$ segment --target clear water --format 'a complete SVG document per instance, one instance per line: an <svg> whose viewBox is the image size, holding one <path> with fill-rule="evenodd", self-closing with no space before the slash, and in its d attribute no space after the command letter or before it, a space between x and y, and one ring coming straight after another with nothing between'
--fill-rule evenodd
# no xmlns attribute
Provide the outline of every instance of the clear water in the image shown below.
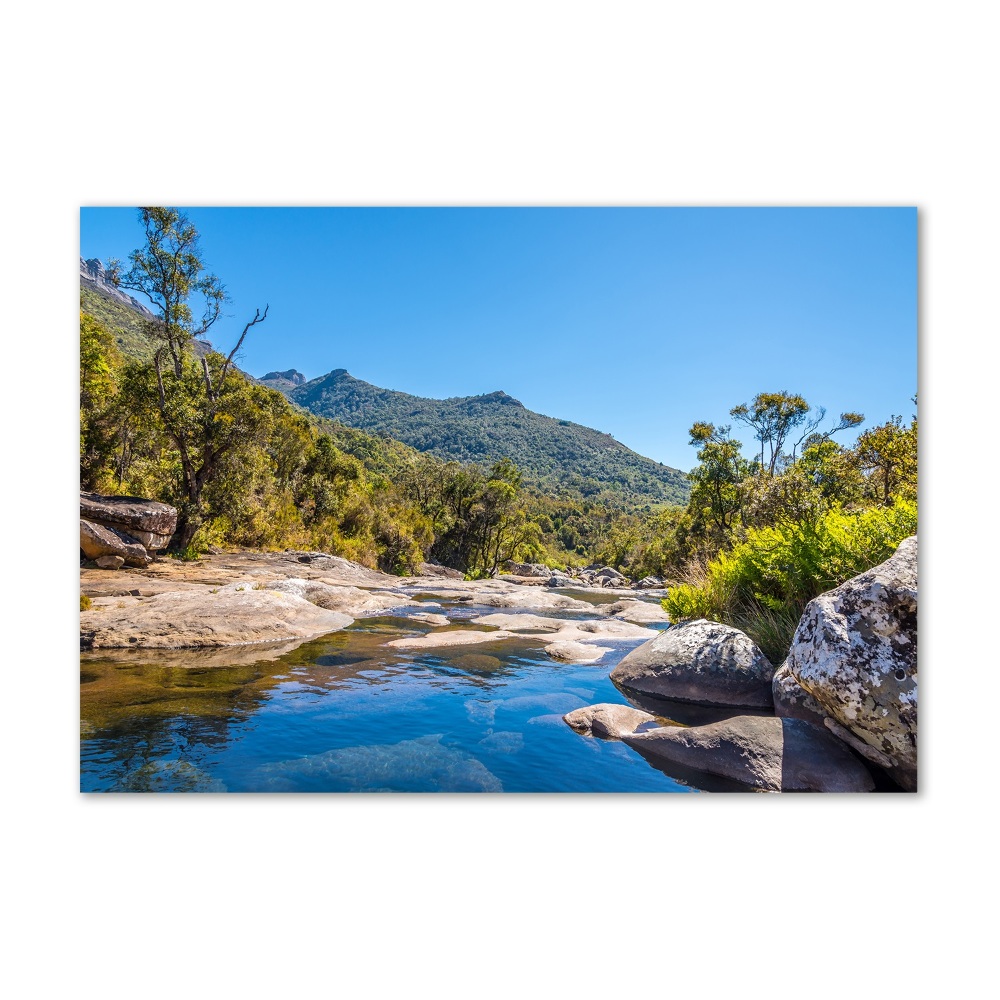
<svg viewBox="0 0 1000 1000"><path fill-rule="evenodd" d="M694 785L661 772L624 744L581 736L561 721L564 713L593 703L625 701L609 679L611 669L637 643L600 641L613 648L597 665L566 664L550 659L538 642L517 639L427 652L385 647L387 639L430 631L431 626L385 613L281 654L272 650L164 653L84 654L81 658L81 791L294 792L691 792ZM500 610L442 603L452 620Z"/></svg>

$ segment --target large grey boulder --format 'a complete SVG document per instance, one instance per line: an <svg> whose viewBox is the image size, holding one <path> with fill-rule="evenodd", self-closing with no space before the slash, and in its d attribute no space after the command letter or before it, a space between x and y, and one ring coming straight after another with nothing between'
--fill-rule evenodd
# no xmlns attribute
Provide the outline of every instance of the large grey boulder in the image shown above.
<svg viewBox="0 0 1000 1000"><path fill-rule="evenodd" d="M841 741L824 729L802 720L755 716L738 716L724 721L697 727L665 727L637 733L622 733L621 740L651 760L661 759L684 767L738 781L754 788L769 791L869 792L874 790L874 782L869 771Z"/></svg>
<svg viewBox="0 0 1000 1000"><path fill-rule="evenodd" d="M627 655L611 673L611 680L622 689L643 695L700 704L750 708L771 708L773 667L757 646L742 632L729 626L701 619L664 630Z"/></svg>
<svg viewBox="0 0 1000 1000"><path fill-rule="evenodd" d="M915 790L917 786L917 540L915 536L904 540L890 559L811 601L800 620L786 663L792 676L838 725L889 761L888 772L903 789Z"/></svg>
<svg viewBox="0 0 1000 1000"><path fill-rule="evenodd" d="M151 551L162 549L167 546L176 528L177 509L169 505L137 497L101 495L80 491L80 515L83 519L129 535L135 541Z"/></svg>
<svg viewBox="0 0 1000 1000"><path fill-rule="evenodd" d="M772 684L772 691L775 715L785 718L798 718L822 726L828 716L823 708L798 682L785 662L775 671Z"/></svg>
<svg viewBox="0 0 1000 1000"><path fill-rule="evenodd" d="M124 564L144 568L149 565L150 558L145 548L130 536L110 528L81 518L80 523L80 548L88 559L95 560L105 557L119 557Z"/></svg>

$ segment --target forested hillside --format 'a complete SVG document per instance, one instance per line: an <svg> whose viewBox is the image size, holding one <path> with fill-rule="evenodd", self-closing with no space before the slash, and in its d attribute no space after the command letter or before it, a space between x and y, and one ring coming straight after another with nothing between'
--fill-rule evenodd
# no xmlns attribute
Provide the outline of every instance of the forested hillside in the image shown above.
<svg viewBox="0 0 1000 1000"><path fill-rule="evenodd" d="M283 378L272 383L305 409L361 429L396 439L445 461L491 463L507 457L519 466L527 482L548 493L564 488L589 499L614 492L625 504L684 504L690 491L686 475L635 453L609 435L581 425L535 413L501 390L487 395L435 400L373 386L340 369L293 388Z"/></svg>

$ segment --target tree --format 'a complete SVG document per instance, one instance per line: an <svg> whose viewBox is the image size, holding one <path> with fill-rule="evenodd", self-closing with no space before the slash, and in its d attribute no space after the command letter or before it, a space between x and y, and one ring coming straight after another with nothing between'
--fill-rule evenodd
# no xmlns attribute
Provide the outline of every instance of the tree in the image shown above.
<svg viewBox="0 0 1000 1000"><path fill-rule="evenodd" d="M917 493L917 471L918 459L917 436L917 421L915 416L909 428L903 427L902 416L894 415L884 424L865 432L858 440L855 451L859 465L868 475L868 483L879 504L884 507L892 506L898 496L915 500Z"/></svg>
<svg viewBox="0 0 1000 1000"><path fill-rule="evenodd" d="M839 423L833 428L821 434L815 432L827 413L821 406L813 418L808 418L813 407L800 395L781 391L757 394L750 404L741 404L729 411L732 417L750 427L761 444L759 467L773 477L784 454L784 449L792 431L801 427L802 433L794 443L790 457L793 462L800 446L826 439L838 431L858 426L864 419L863 415L849 412L841 414Z"/></svg>
<svg viewBox="0 0 1000 1000"><path fill-rule="evenodd" d="M150 323L150 332L159 343L149 370L149 391L163 427L179 455L183 490L173 547L181 551L188 549L203 519L205 493L232 452L257 440L270 414L260 387L249 384L232 364L250 329L267 318L268 307L256 311L227 357L211 351L196 360L193 341L206 334L219 317L227 296L217 276L206 273L196 228L185 215L173 208L141 208L138 213L146 235L146 246L131 253L127 272L119 261L110 261L105 271L115 285L142 293L159 312L159 319ZM191 302L201 299L201 318L195 321Z"/></svg>
<svg viewBox="0 0 1000 1000"><path fill-rule="evenodd" d="M749 471L748 464L741 454L741 443L730 437L730 425L717 428L712 423L697 422L690 430L691 446L701 446L697 454L700 464L689 476L692 486L688 508L696 522L706 522L713 527L720 541L725 540L741 510L743 501L742 484Z"/></svg>

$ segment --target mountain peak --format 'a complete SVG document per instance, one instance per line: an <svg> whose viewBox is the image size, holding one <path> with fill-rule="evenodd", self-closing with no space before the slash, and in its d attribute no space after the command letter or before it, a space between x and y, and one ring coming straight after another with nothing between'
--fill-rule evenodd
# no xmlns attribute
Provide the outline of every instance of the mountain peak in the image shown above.
<svg viewBox="0 0 1000 1000"><path fill-rule="evenodd" d="M295 386L303 385L307 380L303 374L294 369L290 369L282 372L272 371L262 376L259 381L264 382L281 380Z"/></svg>

